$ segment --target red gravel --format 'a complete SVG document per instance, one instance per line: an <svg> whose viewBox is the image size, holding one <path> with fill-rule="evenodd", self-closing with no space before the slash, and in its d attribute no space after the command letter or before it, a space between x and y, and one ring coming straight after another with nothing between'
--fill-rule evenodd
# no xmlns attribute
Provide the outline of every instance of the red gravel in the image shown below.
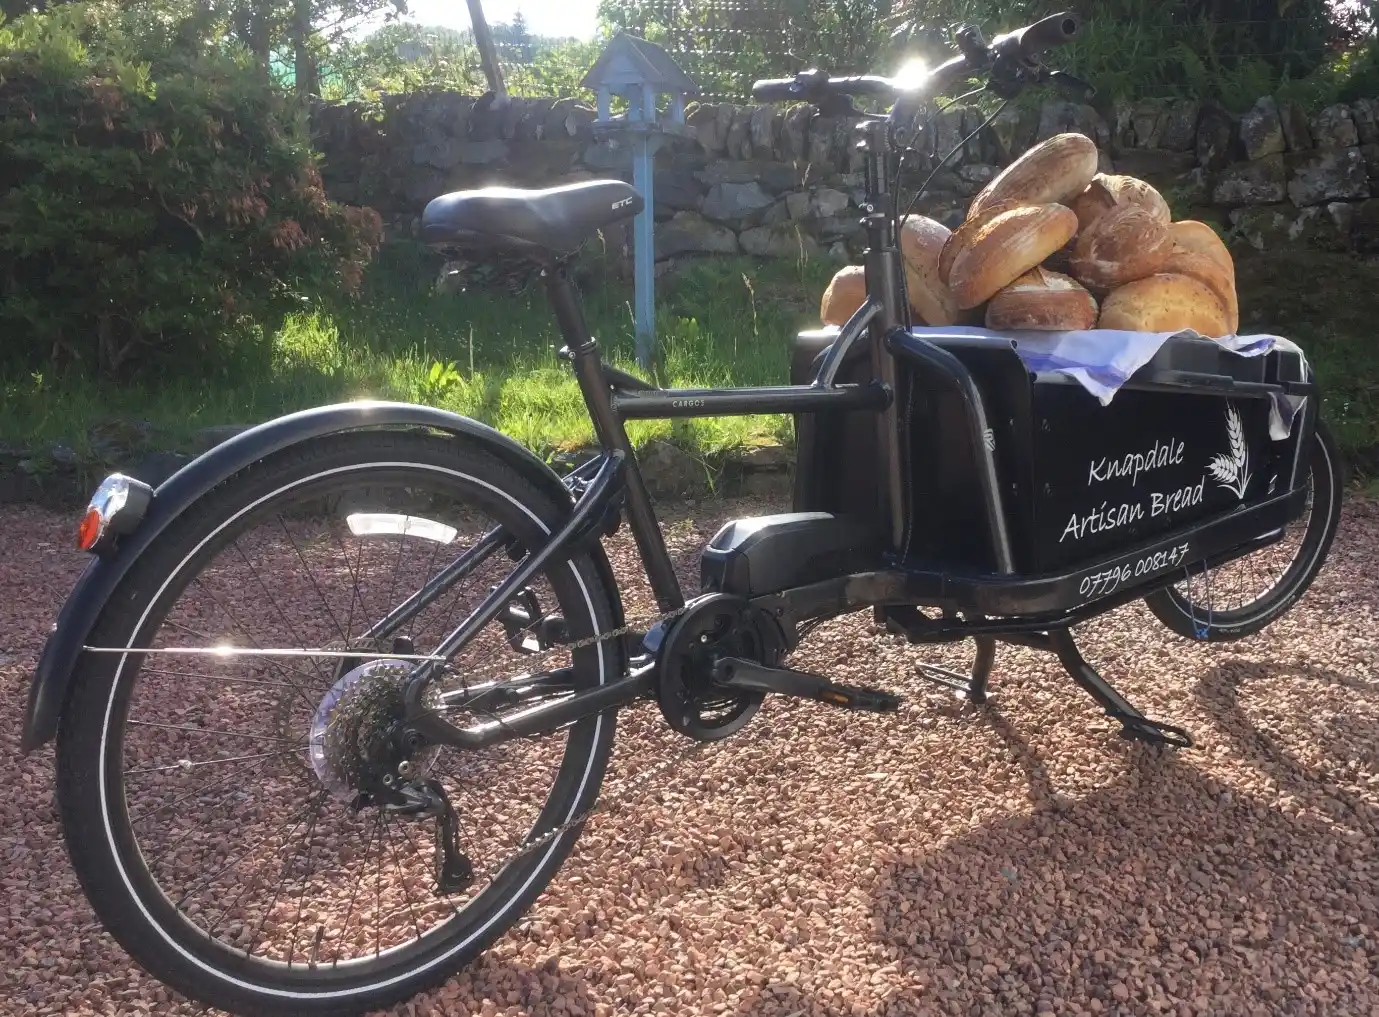
<svg viewBox="0 0 1379 1017"><path fill-rule="evenodd" d="M590 825L575 854L535 909L473 968L395 1014L736 1014L895 1017L906 1014L1379 1014L1379 677L1375 665L1379 505L1350 502L1328 567L1302 604L1265 634L1231 646L1201 647L1174 638L1137 605L1090 623L1080 634L1087 656L1147 714L1187 726L1201 747L1171 756L1122 742L1049 656L1002 646L988 712L965 711L912 677L914 659L968 660L967 647L925 652L875 632L864 615L819 628L793 663L910 694L902 714L887 718L842 715L819 705L770 701L743 734L694 756ZM71 520L28 507L0 514L0 691L13 706L0 731L0 780L9 789L0 811L0 1014L188 1014L201 1012L140 973L94 923L62 849L52 794L51 749L18 757L19 726L29 675L43 635L84 562L69 549ZM605 795L615 797L661 756L687 748L649 706L625 714ZM687 584L697 576L697 549L723 519L778 506L712 503L666 521ZM614 550L620 575L631 575L630 542L620 535ZM644 584L636 584L628 614L648 612Z"/></svg>

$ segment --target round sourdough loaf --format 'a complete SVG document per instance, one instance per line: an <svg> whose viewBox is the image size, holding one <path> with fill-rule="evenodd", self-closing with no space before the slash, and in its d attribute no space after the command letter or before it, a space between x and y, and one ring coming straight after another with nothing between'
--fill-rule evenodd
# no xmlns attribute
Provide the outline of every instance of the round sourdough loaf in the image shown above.
<svg viewBox="0 0 1379 1017"><path fill-rule="evenodd" d="M987 306L985 320L988 328L999 330L1017 330L1021 329L1058 331L1090 329L1095 325L1098 315L1097 303L1091 293L1069 276L1037 266L994 295Z"/></svg>
<svg viewBox="0 0 1379 1017"><path fill-rule="evenodd" d="M1141 206L1153 214L1156 219L1166 226L1171 223L1171 210L1161 194L1150 184L1134 176L1098 173L1084 191L1071 200L1070 205L1078 215L1080 232L1089 229L1101 215L1119 205L1132 204Z"/></svg>
<svg viewBox="0 0 1379 1017"><path fill-rule="evenodd" d="M1234 268L1233 259L1227 247L1215 230L1203 222L1192 220L1185 220L1170 224L1169 233L1176 246L1211 258L1234 278Z"/></svg>
<svg viewBox="0 0 1379 1017"><path fill-rule="evenodd" d="M969 210L967 217L947 239L942 250L939 262L939 277L945 284L949 283L953 261L961 249L971 243L986 224L999 215L1017 208L1026 207L1025 203L1018 201L1002 201L991 204L980 210Z"/></svg>
<svg viewBox="0 0 1379 1017"><path fill-rule="evenodd" d="M1166 226L1149 210L1138 204L1120 204L1100 215L1089 228L1079 234L1070 262L1071 275L1094 293L1103 293L1158 272L1172 253L1173 245Z"/></svg>
<svg viewBox="0 0 1379 1017"><path fill-rule="evenodd" d="M1176 245L1174 250L1161 269L1162 273L1188 276L1206 285L1220 301L1226 312L1225 322L1228 334L1235 334L1239 324L1239 310L1235 284L1232 274L1221 266L1220 262L1209 256L1192 251Z"/></svg>
<svg viewBox="0 0 1379 1017"><path fill-rule="evenodd" d="M830 281L822 296L820 314L822 322L825 326L835 325L840 327L862 305L866 297L864 266L850 265L839 270Z"/></svg>
<svg viewBox="0 0 1379 1017"><path fill-rule="evenodd" d="M1239 310L1234 261L1226 245L1214 229L1206 223L1194 220L1186 220L1170 224L1169 233L1175 245L1175 260L1181 250L1206 258L1216 265L1227 282L1220 282L1221 275L1210 274L1205 268L1194 272L1186 268L1165 268L1165 271L1180 271L1198 278L1212 287L1226 303L1229 326L1233 335L1239 329ZM1187 267L1192 262L1183 262Z"/></svg>
<svg viewBox="0 0 1379 1017"><path fill-rule="evenodd" d="M1069 205L1077 216L1079 225L1079 233L1085 232L1105 212L1116 206L1116 197L1097 175L1085 190L1071 200Z"/></svg>
<svg viewBox="0 0 1379 1017"><path fill-rule="evenodd" d="M1057 135L1030 149L1004 169L974 198L969 207L969 218L992 205L1007 201L1030 205L1067 202L1087 188L1097 171L1098 154L1094 141L1083 134L1065 133Z"/></svg>
<svg viewBox="0 0 1379 1017"><path fill-rule="evenodd" d="M1098 328L1150 332L1175 332L1191 328L1202 335L1215 338L1228 334L1226 309L1209 287L1198 280L1185 275L1160 273L1132 282L1113 291L1102 301Z"/></svg>
<svg viewBox="0 0 1379 1017"><path fill-rule="evenodd" d="M1011 209L986 222L965 246L959 249L953 261L948 283L959 308L970 309L984 303L1005 287L1064 246L1076 231L1076 217L1071 210L1061 204L1049 203Z"/></svg>
<svg viewBox="0 0 1379 1017"><path fill-rule="evenodd" d="M957 323L960 313L953 295L941 276L940 269L941 255L951 237L951 231L939 222L921 215L910 215L903 221L900 233L900 245L905 271L909 303L924 324L931 326L942 326Z"/></svg>

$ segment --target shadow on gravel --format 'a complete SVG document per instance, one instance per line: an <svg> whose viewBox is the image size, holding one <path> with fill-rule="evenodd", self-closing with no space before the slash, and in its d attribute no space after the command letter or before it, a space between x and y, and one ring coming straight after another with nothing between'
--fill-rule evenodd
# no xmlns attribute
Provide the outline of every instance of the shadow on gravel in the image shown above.
<svg viewBox="0 0 1379 1017"><path fill-rule="evenodd" d="M1122 778L1076 802L1050 794L1041 756L993 709L986 718L1029 776L1033 813L1005 818L930 850L894 844L877 853L872 925L882 946L895 950L909 990L871 1013L885 1017L913 1014L1112 1013L1238 1014L1313 1013L1369 1014L1379 999L1374 953L1379 944L1379 867L1375 859L1377 810L1355 788L1373 780L1379 743L1379 686L1314 668L1240 663L1210 669L1195 689L1216 720L1195 751L1176 756L1128 745ZM1251 771L1246 789L1224 785L1201 770L1196 761L1224 748L1244 756ZM1281 679L1289 685L1258 710L1272 725L1267 732L1241 702L1250 687ZM1305 745L1316 759L1297 759L1288 744ZM1348 698L1355 710L1334 709Z"/></svg>

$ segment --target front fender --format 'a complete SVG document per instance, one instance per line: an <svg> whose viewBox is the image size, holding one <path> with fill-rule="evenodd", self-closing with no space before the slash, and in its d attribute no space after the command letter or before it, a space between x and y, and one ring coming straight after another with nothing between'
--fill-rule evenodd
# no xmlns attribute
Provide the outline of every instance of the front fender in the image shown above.
<svg viewBox="0 0 1379 1017"><path fill-rule="evenodd" d="M519 443L484 423L443 410L415 404L376 402L355 402L315 408L277 418L241 433L191 461L157 488L141 522L133 532L123 535L113 549L91 561L61 609L42 652L31 684L20 749L27 753L55 737L59 717L84 646L107 601L135 561L181 512L227 477L261 459L298 443L346 431L401 427L437 430L476 443L561 504L572 504L572 494L550 467ZM600 549L592 555L612 596L616 626L625 624L609 561Z"/></svg>

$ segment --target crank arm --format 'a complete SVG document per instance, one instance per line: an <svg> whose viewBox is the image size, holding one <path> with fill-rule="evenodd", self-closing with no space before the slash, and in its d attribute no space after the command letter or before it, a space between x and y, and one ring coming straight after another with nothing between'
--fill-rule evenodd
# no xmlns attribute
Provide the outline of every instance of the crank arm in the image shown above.
<svg viewBox="0 0 1379 1017"><path fill-rule="evenodd" d="M726 688L772 693L818 701L848 709L870 712L893 712L899 708L900 698L883 691L834 683L820 676L795 670L769 667L742 658L726 658L716 663L714 671L715 683Z"/></svg>
<svg viewBox="0 0 1379 1017"><path fill-rule="evenodd" d="M457 728L435 713L426 713L411 719L411 725L431 743L469 750L485 748L518 738L539 736L607 711L622 708L654 693L656 665L648 664L617 681L573 694L564 699L547 703L488 722Z"/></svg>

